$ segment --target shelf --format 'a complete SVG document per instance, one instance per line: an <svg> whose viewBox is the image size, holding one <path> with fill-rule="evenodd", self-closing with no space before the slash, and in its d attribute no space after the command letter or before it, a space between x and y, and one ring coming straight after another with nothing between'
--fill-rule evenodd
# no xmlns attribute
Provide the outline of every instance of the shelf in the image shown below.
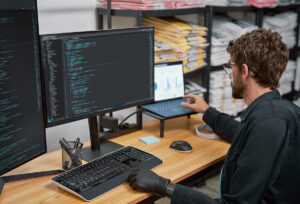
<svg viewBox="0 0 300 204"><path fill-rule="evenodd" d="M296 100L299 96L299 92L298 92L294 90L293 90L290 92L282 95L283 98L290 101Z"/></svg>
<svg viewBox="0 0 300 204"><path fill-rule="evenodd" d="M179 15L184 15L200 13L204 13L208 11L208 7L203 7L205 8L194 8L178 9L174 9L154 10L127 10L111 9L111 15L119 16L136 17L138 16L143 17L161 17ZM97 9L98 15L106 15L107 13L107 9L99 8Z"/></svg>
<svg viewBox="0 0 300 204"><path fill-rule="evenodd" d="M258 8L256 9L267 10L277 10L278 8L278 10L295 9L295 11L300 4L293 4L291 5L281 5L274 7L270 7Z"/></svg>
<svg viewBox="0 0 300 204"><path fill-rule="evenodd" d="M298 47L294 46L296 47L294 47L290 49L289 50L289 59L296 60L297 60L298 54Z"/></svg>
<svg viewBox="0 0 300 204"><path fill-rule="evenodd" d="M211 6L213 10L213 12L232 12L236 11L234 12L243 11L254 11L258 8L256 8L252 6Z"/></svg>
<svg viewBox="0 0 300 204"><path fill-rule="evenodd" d="M111 15L122 16L129 16L134 17L138 16L149 17L161 17L165 16L184 15L208 12L210 8L212 8L214 12L222 12L243 11L254 11L258 9L252 6L207 6L205 7L186 8L180 9L173 9L153 10L131 10L115 9L111 9ZM107 13L107 9L102 8L98 8L98 14L101 15L106 15Z"/></svg>
<svg viewBox="0 0 300 204"><path fill-rule="evenodd" d="M173 9L155 10L123 10L113 9L109 10L101 8L97 8L97 14L99 17L99 22L103 22L103 18L102 15L108 15L108 28L111 23L111 16L121 16L132 17L136 18L136 26L142 26L144 17L163 17L180 15L197 14L204 14L204 25L208 28L207 35L207 40L210 45L211 43L212 27L214 15L215 13L238 12L255 12L255 25L262 27L263 22L264 18L264 14L275 12L277 13L282 11L291 10L298 12L298 19L297 17L298 24L296 29L297 31L296 37L298 38L299 31L298 31L300 19L300 4L294 4L292 5L287 5L272 7L258 8L251 5L237 6L211 6L207 5L206 7L198 8ZM206 60L208 65L204 67L184 74L185 77L195 76L202 75L203 79L203 85L208 91L205 97L208 102L209 98L209 76L210 72L215 71L223 70L223 65L215 66L210 66L210 53L211 45L208 46L207 58ZM289 50L290 58L295 60L300 54L300 46L296 46ZM294 93L286 95L289 99L291 95L296 94ZM104 24L99 23L102 26Z"/></svg>
<svg viewBox="0 0 300 204"><path fill-rule="evenodd" d="M190 72L184 73L184 76L187 77L193 76L206 73L210 70L209 69L207 65L203 67Z"/></svg>
<svg viewBox="0 0 300 204"><path fill-rule="evenodd" d="M218 71L223 70L223 65L219 65L217 66L211 66L210 71L214 72L212 71Z"/></svg>

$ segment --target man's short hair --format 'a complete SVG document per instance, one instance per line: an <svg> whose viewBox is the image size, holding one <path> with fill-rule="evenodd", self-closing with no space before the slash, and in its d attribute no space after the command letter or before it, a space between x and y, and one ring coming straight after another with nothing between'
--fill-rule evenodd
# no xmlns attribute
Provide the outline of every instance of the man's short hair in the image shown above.
<svg viewBox="0 0 300 204"><path fill-rule="evenodd" d="M276 89L279 85L279 80L286 67L288 61L289 55L289 51L286 45L282 42L281 37L278 33L271 30L267 30L263 28L260 28L247 33L241 36L235 40L231 40L227 48L227 52L231 55L232 59L241 71L242 64L247 64L248 68L253 72L253 78L260 86L265 87L269 87L272 89Z"/></svg>

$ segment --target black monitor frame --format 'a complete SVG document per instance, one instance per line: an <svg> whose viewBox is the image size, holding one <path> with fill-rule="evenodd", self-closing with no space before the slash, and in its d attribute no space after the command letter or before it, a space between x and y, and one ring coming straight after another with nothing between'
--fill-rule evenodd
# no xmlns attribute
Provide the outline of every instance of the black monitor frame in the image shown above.
<svg viewBox="0 0 300 204"><path fill-rule="evenodd" d="M154 100L154 95L153 93L153 97L146 100L134 101L136 102L120 105L116 105L112 107L101 109L96 112L83 114L79 116L74 116L71 118L64 119L59 121L52 122L50 123L46 122L46 126L47 128L76 121L79 120L88 118L99 115L100 114L111 113L111 112L120 110L144 104L153 102ZM152 27L138 27L136 28L117 29L109 30L101 30L100 32L105 35L105 34L108 35L117 33L121 34L124 33L147 32L151 32L151 38L152 36L151 42L152 46L150 45L151 52L150 50L150 52L152 56L150 56L151 64L154 68L154 28ZM52 37L55 36L56 39L63 38L67 36L86 35L90 36L97 35L99 31L90 31L86 32L77 32L69 33L53 34L41 35L41 41L43 41ZM43 81L46 81L44 75L43 77ZM154 79L152 79L152 84L154 83Z"/></svg>
<svg viewBox="0 0 300 204"><path fill-rule="evenodd" d="M32 14L34 20L32 20L33 28L35 28L33 31L33 35L36 35L33 37L34 51L34 57L35 63L36 73L37 92L38 90L40 95L39 97L41 108L41 116L42 114L41 120L42 126L43 143L41 143L43 150L36 154L26 158L22 160L22 162L16 165L6 169L6 170L1 172L1 175L6 173L34 159L47 152L46 137L46 131L45 129L46 125L46 121L44 116L46 115L45 110L45 103L43 92L42 73L40 68L41 66L40 48L39 29L37 9L37 4L36 0L21 1L15 0L3 0L0 5L0 12L27 12ZM27 179L34 177L42 176L60 173L63 171L61 170L50 170L50 171L31 173L22 174L9 176L4 176L0 177L0 196L5 183L5 182L9 182L18 180ZM29 121L24 121L27 122Z"/></svg>
<svg viewBox="0 0 300 204"><path fill-rule="evenodd" d="M102 117L106 113L110 113L114 111L120 110L152 102L154 101L154 91L151 98L132 102L121 105L116 105L112 107L101 109L97 111L90 113L83 114L79 116L73 116L70 118L60 120L49 123L46 123L46 127L51 127L87 118L88 120L90 136L91 146L83 149L83 160L90 161L100 156L120 148L123 146L107 141L108 139L129 133L138 130L142 128L142 112L138 111L137 114L137 123L135 127L129 128L125 130L119 130L111 134L107 134L107 132L101 132L101 124L99 127L97 116L99 116L100 122ZM138 27L136 28L117 29L109 30L101 30L101 35L120 34L120 35L124 34L141 32L148 32L150 36L150 54L149 58L152 71L154 76L154 27ZM69 33L55 34L41 35L41 41L51 40L54 36L55 39L63 39L69 36L72 37L78 35L81 37L88 36L98 36L99 31L91 31L87 32L81 32ZM154 77L152 77L151 84L154 84ZM99 131L101 133L99 136Z"/></svg>
<svg viewBox="0 0 300 204"><path fill-rule="evenodd" d="M35 3L34 7L30 8L20 8L8 7L7 9L5 8L0 8L0 12L6 11L11 12L25 12L32 13L35 17L36 21L32 23L36 26L35 34L36 36L36 42L33 42L36 44L37 48L35 48L36 53L34 54L37 55L38 55L38 61L36 58L40 66L40 59L39 44L39 40L38 29L39 31L37 20L38 19L36 7L36 2L33 3ZM10 171L34 159L47 152L46 137L46 132L45 130L46 124L45 120L43 120L43 126L44 132L43 130L44 139L43 137L44 142L43 146L45 150L29 158L23 160L22 163L19 164L15 166L8 168L5 172L1 172L1 175L5 174L5 173ZM41 99L40 97L42 104L41 103L42 109L42 113L43 117L42 118L44 119L45 113L43 95L44 94L40 93L41 95ZM40 78L38 86L42 89L42 82L41 71L39 68L39 78ZM1 191L0 193L1 195Z"/></svg>

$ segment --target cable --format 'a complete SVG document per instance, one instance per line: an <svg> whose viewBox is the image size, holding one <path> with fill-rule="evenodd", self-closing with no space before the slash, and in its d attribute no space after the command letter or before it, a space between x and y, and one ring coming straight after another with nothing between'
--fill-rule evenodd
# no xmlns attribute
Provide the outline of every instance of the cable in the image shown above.
<svg viewBox="0 0 300 204"><path fill-rule="evenodd" d="M120 122L119 127L122 126L125 121L133 115L140 112L144 112L143 111L141 108L140 110L138 110L130 114L126 117Z"/></svg>

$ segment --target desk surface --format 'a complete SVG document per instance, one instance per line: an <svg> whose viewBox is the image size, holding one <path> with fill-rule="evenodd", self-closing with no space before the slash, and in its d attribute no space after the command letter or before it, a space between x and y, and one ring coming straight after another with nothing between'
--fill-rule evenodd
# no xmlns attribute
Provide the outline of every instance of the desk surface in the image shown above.
<svg viewBox="0 0 300 204"><path fill-rule="evenodd" d="M195 129L202 121L201 116L193 115L190 119L182 117L165 121L165 134L164 138L160 138L162 142L154 144L147 145L138 140L139 137L148 136L152 135L158 137L160 133L159 124L158 120L147 122L143 124L143 130L142 130L110 140L123 145L130 145L139 148L155 155L163 161L163 164L153 169L153 171L164 177L170 178L174 182L178 182L193 175L202 170L224 159L230 145L222 140L207 140L199 138L195 134ZM2 194L0 198L0 203L65 203L79 203L84 202L82 199L55 186L50 180L51 176L42 177L20 181L5 184ZM26 173L49 170L61 168L61 151L50 152L37 158L6 174L7 175ZM128 184L120 186L96 199L90 203L135 203L143 200L152 195L150 194L133 191ZM170 149L169 146L175 140L184 140L190 143L194 151L187 153L181 153ZM86 141L85 146L90 145Z"/></svg>

